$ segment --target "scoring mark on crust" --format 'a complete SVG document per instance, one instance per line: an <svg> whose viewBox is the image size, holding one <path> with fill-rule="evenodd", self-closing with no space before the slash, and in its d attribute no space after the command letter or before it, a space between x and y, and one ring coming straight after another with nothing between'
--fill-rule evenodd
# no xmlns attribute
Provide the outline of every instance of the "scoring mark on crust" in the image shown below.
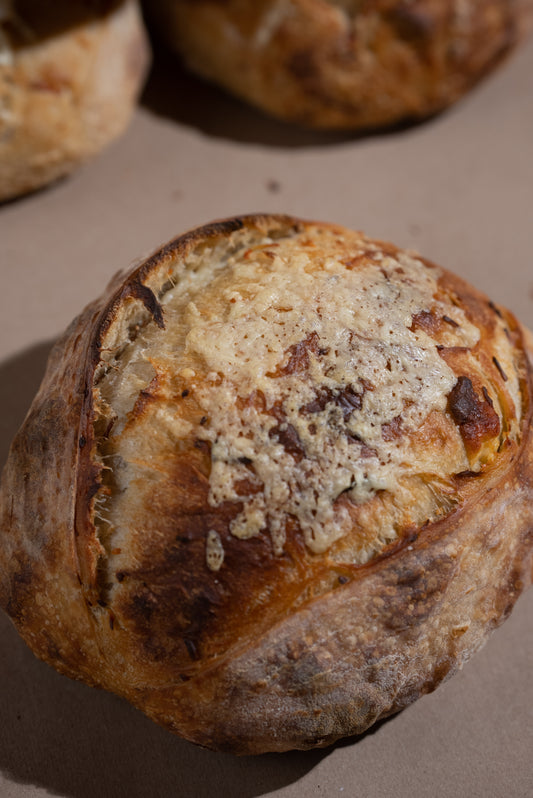
<svg viewBox="0 0 533 798"><path fill-rule="evenodd" d="M165 325L163 315L163 310L155 295L151 289L145 285L137 281L133 281L127 285L125 293L140 300L148 311L152 316L155 322L160 329L164 329Z"/></svg>

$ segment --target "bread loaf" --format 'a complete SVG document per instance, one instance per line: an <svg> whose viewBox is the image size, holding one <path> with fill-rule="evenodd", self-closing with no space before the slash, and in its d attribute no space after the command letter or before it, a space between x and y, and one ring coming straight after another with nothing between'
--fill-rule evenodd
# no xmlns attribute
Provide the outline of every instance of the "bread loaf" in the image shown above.
<svg viewBox="0 0 533 798"><path fill-rule="evenodd" d="M67 174L101 150L124 131L143 82L148 64L149 48L141 19L137 0L56 0L48 4L32 0L10 3L3 0L0 6L0 202L39 188Z"/></svg>
<svg viewBox="0 0 533 798"><path fill-rule="evenodd" d="M529 334L514 317L459 278L416 255L337 226L278 216L246 216L208 225L177 238L128 274L119 274L102 298L86 307L54 348L43 384L9 454L0 492L0 602L34 652L61 672L121 694L166 728L202 746L244 754L321 746L363 730L430 691L462 665L506 617L531 578L533 543L532 349Z"/></svg>
<svg viewBox="0 0 533 798"><path fill-rule="evenodd" d="M427 117L454 103L512 50L530 28L533 20L533 0L258 0L252 3L247 0L150 0L145 6L160 34L181 54L187 65L201 76L221 85L254 105L282 119L312 127L357 129L374 128Z"/></svg>

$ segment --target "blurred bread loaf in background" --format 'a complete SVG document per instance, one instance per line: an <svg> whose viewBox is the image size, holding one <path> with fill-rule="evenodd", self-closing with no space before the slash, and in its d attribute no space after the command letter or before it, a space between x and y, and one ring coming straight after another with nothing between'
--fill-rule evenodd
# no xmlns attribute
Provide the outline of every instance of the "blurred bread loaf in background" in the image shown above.
<svg viewBox="0 0 533 798"><path fill-rule="evenodd" d="M146 74L149 61L149 48L137 0L55 0L51 3L34 0L0 0L0 202L35 190L67 174L100 151L123 132L128 123Z"/></svg>
<svg viewBox="0 0 533 798"><path fill-rule="evenodd" d="M323 128L370 129L428 117L454 103L507 55L532 26L533 0L255 0L147 0L145 6L148 18L193 71L276 117L307 126Z"/></svg>

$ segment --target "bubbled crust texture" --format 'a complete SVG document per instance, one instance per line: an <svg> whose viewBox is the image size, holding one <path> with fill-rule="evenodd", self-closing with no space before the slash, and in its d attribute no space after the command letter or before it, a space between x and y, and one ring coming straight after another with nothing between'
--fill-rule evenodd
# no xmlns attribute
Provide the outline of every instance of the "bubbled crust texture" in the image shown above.
<svg viewBox="0 0 533 798"><path fill-rule="evenodd" d="M308 550L297 531L289 529L282 554L274 554L267 533L243 541L228 533L232 507L209 505L202 472L207 456L204 445L175 455L172 489L155 490L136 518L141 535L130 535L130 551L118 553L95 514L96 497L114 488L98 456L111 429L102 429L97 386L110 344L119 355L125 339L151 327L165 336L165 312L157 299L174 266L199 248L233 241L245 232L257 238L304 235L314 241L320 230L343 236L343 230L282 217L254 216L213 224L177 239L125 277L119 275L102 299L87 308L54 349L43 385L12 447L1 488L0 602L36 654L66 674L119 693L169 729L201 745L242 754L321 746L363 730L428 692L460 667L509 613L520 593L531 582L533 513L533 450L531 438L531 339L511 315L444 270L439 280L492 346L496 328L505 325L513 374L502 376L483 340L476 346L492 365L491 380L503 396L512 377L518 377L521 407L520 434L506 439L484 468L454 477L455 504L448 514L422 526L403 530L401 536L363 564L349 564L334 545L319 555ZM224 540L225 560L217 572L206 565L206 535L215 526ZM153 385L140 394L128 422L139 425L148 405L157 401ZM503 401L502 429L513 427L511 403ZM460 427L468 422L451 401L447 411ZM357 535L356 529L345 538L348 549ZM124 557L122 570L109 567Z"/></svg>
<svg viewBox="0 0 533 798"><path fill-rule="evenodd" d="M154 0L149 6L161 31L194 71L226 88L273 115L309 126L336 128L372 128L429 116L452 104L503 58L530 29L533 12L532 0L261 0L250 4L247 0Z"/></svg>
<svg viewBox="0 0 533 798"><path fill-rule="evenodd" d="M43 12L43 4L31 0L15 4L13 17L0 20L2 52L0 62L0 202L35 190L69 173L82 163L99 152L125 130L144 80L149 60L149 49L141 18L137 0L100 0L96 3L80 0L74 3L62 0Z"/></svg>

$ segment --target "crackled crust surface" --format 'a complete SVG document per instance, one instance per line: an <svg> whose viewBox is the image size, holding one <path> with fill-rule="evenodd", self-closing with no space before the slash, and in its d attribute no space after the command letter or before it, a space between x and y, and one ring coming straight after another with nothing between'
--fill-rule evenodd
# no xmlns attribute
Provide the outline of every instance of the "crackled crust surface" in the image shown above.
<svg viewBox="0 0 533 798"><path fill-rule="evenodd" d="M415 255L339 227L282 217L254 216L214 224L178 238L128 275L118 276L103 298L86 309L58 345L28 419L14 443L3 478L1 500L0 600L33 650L63 672L120 693L168 728L202 745L243 753L313 747L359 732L437 686L482 644L491 630L503 620L532 576L531 338L511 315L452 274Z"/></svg>
<svg viewBox="0 0 533 798"><path fill-rule="evenodd" d="M0 5L0 201L32 191L67 174L80 164L97 153L123 132L129 120L148 65L149 50L141 19L137 0L57 1L43 12L43 4L34 0L20 0Z"/></svg>
<svg viewBox="0 0 533 798"><path fill-rule="evenodd" d="M158 0L147 7L161 31L193 70L276 116L310 126L340 128L370 128L431 115L453 103L500 61L531 28L533 5L531 0L338 0L264 0L252 3L240 0Z"/></svg>

